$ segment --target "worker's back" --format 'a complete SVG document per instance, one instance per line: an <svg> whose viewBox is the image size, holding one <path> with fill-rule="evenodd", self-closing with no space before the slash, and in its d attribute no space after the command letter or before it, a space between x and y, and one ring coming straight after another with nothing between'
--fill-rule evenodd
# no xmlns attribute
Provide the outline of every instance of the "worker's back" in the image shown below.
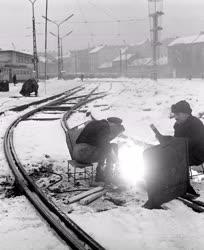
<svg viewBox="0 0 204 250"><path fill-rule="evenodd" d="M82 131L76 141L77 144L81 143L85 143L89 144L93 146L99 147L103 146L108 143L109 143L109 138L110 130L108 122L105 120L93 120L88 123Z"/></svg>

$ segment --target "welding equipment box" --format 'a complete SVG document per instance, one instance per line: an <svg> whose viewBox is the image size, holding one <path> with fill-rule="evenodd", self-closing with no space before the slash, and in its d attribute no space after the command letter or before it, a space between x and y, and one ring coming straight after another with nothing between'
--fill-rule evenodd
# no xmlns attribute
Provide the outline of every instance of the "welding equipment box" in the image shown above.
<svg viewBox="0 0 204 250"><path fill-rule="evenodd" d="M148 200L144 206L148 208L158 208L161 204L169 201L185 194L186 193L188 176L189 175L188 164L188 147L187 140L183 138L178 138L172 137L172 139L165 143L155 146L149 148L144 151L145 173L145 178L148 197Z"/></svg>

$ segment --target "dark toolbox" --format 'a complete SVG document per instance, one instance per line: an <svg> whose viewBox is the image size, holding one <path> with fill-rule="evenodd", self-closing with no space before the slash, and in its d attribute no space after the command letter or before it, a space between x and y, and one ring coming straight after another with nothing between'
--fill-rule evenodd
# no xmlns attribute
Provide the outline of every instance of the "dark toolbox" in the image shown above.
<svg viewBox="0 0 204 250"><path fill-rule="evenodd" d="M187 141L183 138L177 138L173 137L168 142L160 145L150 147L144 151L145 171L145 178L148 197L148 200L144 206L148 208L158 208L161 204L183 195L186 193L188 176L189 175L188 166L188 146Z"/></svg>

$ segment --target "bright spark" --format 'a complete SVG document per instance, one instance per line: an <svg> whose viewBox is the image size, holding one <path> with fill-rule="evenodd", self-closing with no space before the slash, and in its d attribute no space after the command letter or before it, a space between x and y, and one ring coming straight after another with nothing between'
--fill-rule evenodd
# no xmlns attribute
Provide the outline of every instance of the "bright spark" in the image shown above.
<svg viewBox="0 0 204 250"><path fill-rule="evenodd" d="M143 152L143 148L140 146L135 145L133 142L128 142L128 144L126 144L122 145L119 149L118 160L119 158L119 170L121 177L122 178L130 185L135 185L138 181L142 181L144 178L144 171Z"/></svg>

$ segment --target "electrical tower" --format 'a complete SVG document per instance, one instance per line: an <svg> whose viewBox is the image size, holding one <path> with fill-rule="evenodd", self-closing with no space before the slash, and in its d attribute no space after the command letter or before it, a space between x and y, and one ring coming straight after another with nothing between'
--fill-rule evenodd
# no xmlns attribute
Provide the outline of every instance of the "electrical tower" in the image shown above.
<svg viewBox="0 0 204 250"><path fill-rule="evenodd" d="M161 21L163 13L163 0L148 0L149 17L150 29L150 33L152 49L152 61L153 65L152 66L151 77L153 80L157 80L158 76L158 69L157 64L159 57L159 47L161 44L161 40L160 42L162 28L161 25Z"/></svg>

